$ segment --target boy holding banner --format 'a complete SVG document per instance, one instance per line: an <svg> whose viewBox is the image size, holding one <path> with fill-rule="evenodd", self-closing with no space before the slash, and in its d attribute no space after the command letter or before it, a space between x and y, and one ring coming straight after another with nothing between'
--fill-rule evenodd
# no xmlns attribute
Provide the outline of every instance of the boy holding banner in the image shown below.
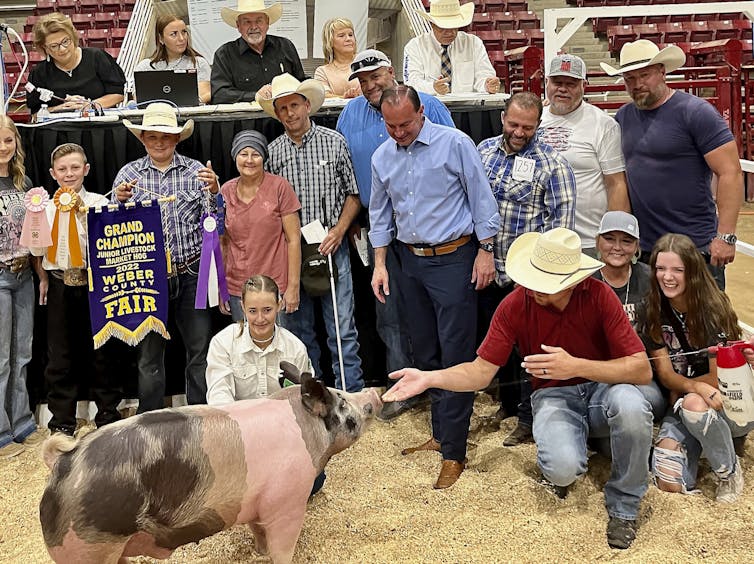
<svg viewBox="0 0 754 564"><path fill-rule="evenodd" d="M172 196L176 197L162 209L165 235L167 242L170 312L176 316L176 324L186 348L186 396L189 404L206 403L206 358L212 331L210 311L206 308L207 295L213 284L211 275L199 268L222 267L222 263L201 260L204 239L210 238L217 226L216 216L217 204L215 196L219 190L217 176L210 167L176 153L176 145L193 134L193 119L178 127L175 109L166 103L152 103L146 109L140 126L124 119L124 124L144 145L148 155L125 165L118 173L113 183L113 199L118 202L141 201ZM164 407L166 377L164 360L166 341L163 336L151 330L137 346L139 413ZM224 281L224 271L218 274Z"/></svg>
<svg viewBox="0 0 754 564"><path fill-rule="evenodd" d="M47 203L46 212L52 231L52 245L48 247L32 247L32 255L43 256L42 265L48 276L49 284L46 295L40 296L40 303L47 303L48 323L47 327L48 363L45 372L45 382L48 389L47 400L52 416L48 426L52 432L60 432L72 436L76 428L76 408L82 382L91 374L89 390L97 406L95 423L98 427L121 419L117 407L123 392L107 366L105 350L99 349L94 350L89 315L87 268L87 228L85 207L108 205L108 201L104 196L86 191L83 184L90 167L82 147L70 142L57 147L52 153L50 173L60 187Z"/></svg>

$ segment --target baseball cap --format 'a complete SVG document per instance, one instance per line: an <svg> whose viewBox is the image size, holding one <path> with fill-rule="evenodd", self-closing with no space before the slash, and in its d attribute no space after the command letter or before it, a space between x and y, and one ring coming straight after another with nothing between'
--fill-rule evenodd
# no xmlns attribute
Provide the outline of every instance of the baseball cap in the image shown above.
<svg viewBox="0 0 754 564"><path fill-rule="evenodd" d="M357 77L358 73L375 70L381 67L392 67L392 64L389 58L381 51L374 49L367 49L357 54L351 64L351 73L349 77L349 81Z"/></svg>
<svg viewBox="0 0 754 564"><path fill-rule="evenodd" d="M637 239L639 238L639 226L636 217L624 211L608 211L603 215L598 232L599 235L613 231L619 231L627 234Z"/></svg>
<svg viewBox="0 0 754 564"><path fill-rule="evenodd" d="M555 57L551 60L549 67L548 77L555 76L566 76L581 80L587 79L586 63L580 57L573 55L563 54Z"/></svg>

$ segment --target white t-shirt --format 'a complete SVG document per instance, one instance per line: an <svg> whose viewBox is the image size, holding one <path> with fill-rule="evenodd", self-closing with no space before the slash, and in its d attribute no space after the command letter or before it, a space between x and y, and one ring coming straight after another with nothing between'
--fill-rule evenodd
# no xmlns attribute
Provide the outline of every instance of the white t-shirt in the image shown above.
<svg viewBox="0 0 754 564"><path fill-rule="evenodd" d="M281 373L280 362L284 360L290 362L302 372L314 373L304 344L291 332L276 325L274 339L264 351L252 342L246 323L240 335L239 325L234 323L222 330L213 337L210 343L207 356L206 380L207 386L207 404L212 405L224 405L237 400L252 399L266 397L281 389L278 378Z"/></svg>
<svg viewBox="0 0 754 564"><path fill-rule="evenodd" d="M133 71L171 70L190 70L196 68L197 72L197 80L200 82L209 82L211 75L211 68L208 62L201 56L196 57L196 65L193 65L190 57L183 55L179 60L170 62L169 64L165 61L159 61L152 66L150 58L144 59L137 64Z"/></svg>
<svg viewBox="0 0 754 564"><path fill-rule="evenodd" d="M487 93L485 86L486 79L497 76L482 42L477 36L459 31L454 41L449 45L448 52L451 63L451 93ZM431 31L410 40L405 46L403 71L404 82L420 92L436 95L433 84L441 76L441 61L442 47Z"/></svg>
<svg viewBox="0 0 754 564"><path fill-rule="evenodd" d="M598 228L602 217L607 210L607 191L603 175L625 171L625 164L621 146L621 134L619 125L611 116L585 101L577 109L566 115L553 115L548 106L544 110L542 120L538 133L539 140L550 145L565 156L573 170L576 182L575 230L581 238L583 249L595 248Z"/></svg>

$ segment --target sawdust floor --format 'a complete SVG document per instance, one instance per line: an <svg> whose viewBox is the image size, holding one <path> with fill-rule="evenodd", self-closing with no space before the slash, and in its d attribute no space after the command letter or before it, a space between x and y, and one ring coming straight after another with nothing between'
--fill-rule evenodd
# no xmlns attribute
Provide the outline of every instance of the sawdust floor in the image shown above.
<svg viewBox="0 0 754 564"><path fill-rule="evenodd" d="M300 563L491 562L573 562L596 561L676 563L681 562L745 562L754 560L754 537L750 528L754 518L754 450L749 442L743 462L747 482L744 495L734 506L714 503L715 484L708 472L699 482L703 494L692 496L665 494L651 486L642 504L639 536L631 549L624 551L610 550L605 541L606 514L601 489L608 477L609 463L597 454L590 459L589 473L575 483L566 500L560 500L538 485L534 445L503 449L502 440L515 424L515 418L507 419L498 430L485 419L497 409L485 393L477 396L470 440L469 467L451 489L436 492L431 486L439 470L439 453L418 453L405 457L400 455L401 448L424 441L428 435L428 410L417 410L388 423L376 421L357 445L333 458L327 468L328 478L324 489L310 503L294 561ZM48 474L36 451L27 452L12 460L0 461L0 562L49 562L39 528L38 505ZM252 536L246 527L237 527L176 551L170 562L225 563L267 561L254 554ZM140 557L133 560L142 564L154 561Z"/></svg>
<svg viewBox="0 0 754 564"><path fill-rule="evenodd" d="M731 507L714 503L715 482L708 473L698 481L703 495L687 496L664 494L651 486L643 502L639 535L633 547L626 551L610 550L605 541L606 514L601 489L609 474L609 463L597 455L590 459L589 472L573 486L566 500L561 501L538 485L534 445L505 449L501 442L515 424L515 419L506 420L499 429L486 425L481 417L492 415L496 408L483 393L477 399L470 440L469 467L451 489L438 492L430 488L439 470L439 454L419 453L404 457L399 454L403 447L423 442L429 435L428 411L414 411L389 424L377 421L354 447L336 456L328 465L326 486L310 503L294 560L298 563L382 563L405 562L447 563L540 562L576 562L595 561L673 563L684 562L754 562L754 450L749 439L743 461L746 483L744 496ZM49 562L38 522L38 504L49 472L33 450L11 460L0 460L0 562L24 563ZM267 561L255 555L252 536L245 527L237 527L176 551L170 561L186 563L227 563ZM752 286L754 258L739 254L727 272L728 292L741 319L754 326L754 293ZM738 221L739 238L754 245L754 205L748 203ZM141 558L133 560L141 564L154 561Z"/></svg>

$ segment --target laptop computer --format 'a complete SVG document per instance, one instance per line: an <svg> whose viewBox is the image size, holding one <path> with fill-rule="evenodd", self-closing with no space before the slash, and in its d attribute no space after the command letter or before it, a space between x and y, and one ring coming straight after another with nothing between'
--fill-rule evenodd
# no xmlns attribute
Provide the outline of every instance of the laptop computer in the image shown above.
<svg viewBox="0 0 754 564"><path fill-rule="evenodd" d="M135 96L139 103L161 100L167 100L181 107L199 106L198 84L196 70L191 70L168 70L138 71L134 72Z"/></svg>

